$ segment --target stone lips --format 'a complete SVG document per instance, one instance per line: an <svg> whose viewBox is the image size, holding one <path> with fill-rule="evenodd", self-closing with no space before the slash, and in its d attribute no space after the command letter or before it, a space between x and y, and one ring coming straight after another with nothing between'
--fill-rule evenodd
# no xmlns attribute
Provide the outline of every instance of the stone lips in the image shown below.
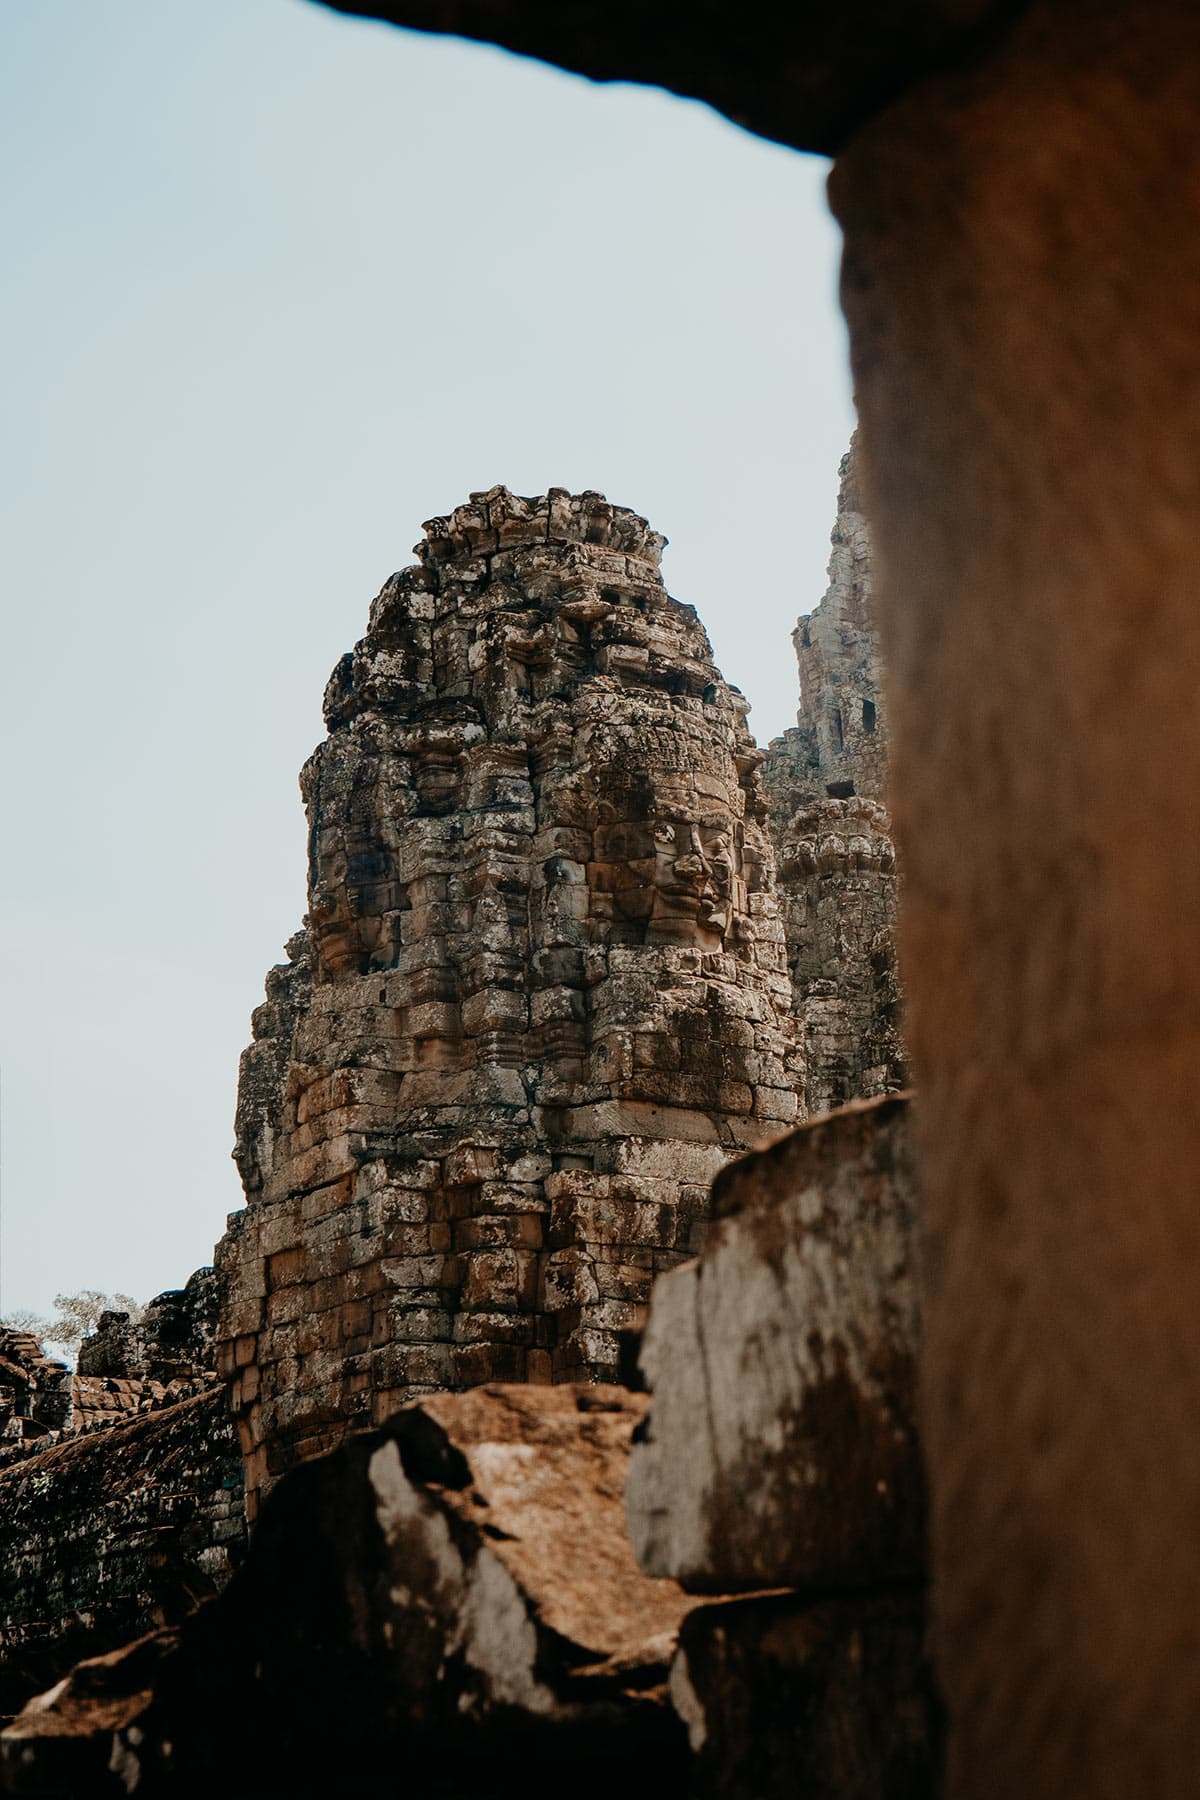
<svg viewBox="0 0 1200 1800"><path fill-rule="evenodd" d="M655 1275L696 1250L709 1180L730 1155L768 1139L796 1117L803 1081L757 751L745 725L746 701L722 680L695 612L667 595L658 569L663 540L642 518L591 493L522 499L498 487L428 525L419 565L391 578L372 606L367 636L336 668L325 697L329 735L301 775L310 828L308 920L269 985L241 1071L236 1152L250 1202L220 1246L222 1368L233 1383L251 1490L420 1393L492 1380L610 1379Z"/></svg>

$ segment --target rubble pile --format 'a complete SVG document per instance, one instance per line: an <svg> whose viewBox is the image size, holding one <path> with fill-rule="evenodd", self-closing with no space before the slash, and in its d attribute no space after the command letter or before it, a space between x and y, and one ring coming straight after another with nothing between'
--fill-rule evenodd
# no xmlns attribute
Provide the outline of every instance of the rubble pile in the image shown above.
<svg viewBox="0 0 1200 1800"><path fill-rule="evenodd" d="M130 1791L140 1795L239 1792L329 1793L348 1772L422 1765L422 1789L448 1797L549 1796L563 1789L598 1798L615 1784L633 1797L680 1791L686 1779L686 1733L667 1696L668 1671L680 1623L693 1604L675 1583L638 1572L624 1527L622 1492L631 1436L645 1414L646 1398L603 1386L487 1387L415 1401L387 1425L298 1470L267 1500L245 1564L220 1600L121 1653L81 1665L59 1689L30 1707L0 1741L0 1761L9 1791L43 1792L57 1780L74 1794Z"/></svg>
<svg viewBox="0 0 1200 1800"><path fill-rule="evenodd" d="M156 1296L136 1324L127 1312L106 1312L80 1347L77 1370L45 1356L32 1333L0 1332L0 1684L0 1717L15 1712L37 1689L61 1678L81 1656L94 1655L182 1615L226 1583L246 1541L241 1458L226 1393L211 1364L216 1291L212 1269L202 1269L183 1288Z"/></svg>

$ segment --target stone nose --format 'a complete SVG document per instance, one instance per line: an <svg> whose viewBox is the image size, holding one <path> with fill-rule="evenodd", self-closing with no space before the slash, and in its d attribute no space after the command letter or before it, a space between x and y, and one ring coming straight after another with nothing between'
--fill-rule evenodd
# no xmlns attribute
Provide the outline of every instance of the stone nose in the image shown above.
<svg viewBox="0 0 1200 1800"><path fill-rule="evenodd" d="M708 865L702 854L693 851L677 859L674 865L676 874L687 876L701 876L708 873Z"/></svg>

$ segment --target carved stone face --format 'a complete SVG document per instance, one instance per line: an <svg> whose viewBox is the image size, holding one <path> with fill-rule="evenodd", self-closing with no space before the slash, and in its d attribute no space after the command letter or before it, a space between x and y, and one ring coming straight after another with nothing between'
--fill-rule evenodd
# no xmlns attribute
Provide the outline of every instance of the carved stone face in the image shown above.
<svg viewBox="0 0 1200 1800"><path fill-rule="evenodd" d="M661 805L653 825L654 861L654 896L647 937L715 949L723 943L732 923L737 860L735 821L724 812L669 802Z"/></svg>
<svg viewBox="0 0 1200 1800"><path fill-rule="evenodd" d="M733 925L742 868L741 827L721 800L697 794L686 777L646 781L636 790L607 802L604 810L625 812L626 817L606 820L595 833L596 860L589 877L600 891L612 895L613 917L640 925L646 942L673 943L713 951L721 949Z"/></svg>

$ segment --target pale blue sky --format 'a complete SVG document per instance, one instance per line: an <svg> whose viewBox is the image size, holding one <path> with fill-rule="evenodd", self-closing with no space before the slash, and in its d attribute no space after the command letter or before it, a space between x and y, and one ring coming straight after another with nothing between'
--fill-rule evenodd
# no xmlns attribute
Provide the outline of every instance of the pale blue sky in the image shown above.
<svg viewBox="0 0 1200 1800"><path fill-rule="evenodd" d="M410 556L423 519L500 480L519 492L591 487L646 514L672 540L664 564L670 590L699 609L726 675L748 693L760 742L793 721L792 625L822 594L839 459L852 428L843 334L835 303L837 237L824 208L825 165L750 138L704 108L632 87L601 88L480 47L399 32L287 0L0 0L0 317L6 346L0 479L3 596L3 1305L46 1309L56 1289L94 1286L149 1297L203 1263L241 1193L229 1158L236 1066L265 975L304 909L304 828L295 775L321 733L320 694L333 662L362 633L371 596Z"/></svg>

